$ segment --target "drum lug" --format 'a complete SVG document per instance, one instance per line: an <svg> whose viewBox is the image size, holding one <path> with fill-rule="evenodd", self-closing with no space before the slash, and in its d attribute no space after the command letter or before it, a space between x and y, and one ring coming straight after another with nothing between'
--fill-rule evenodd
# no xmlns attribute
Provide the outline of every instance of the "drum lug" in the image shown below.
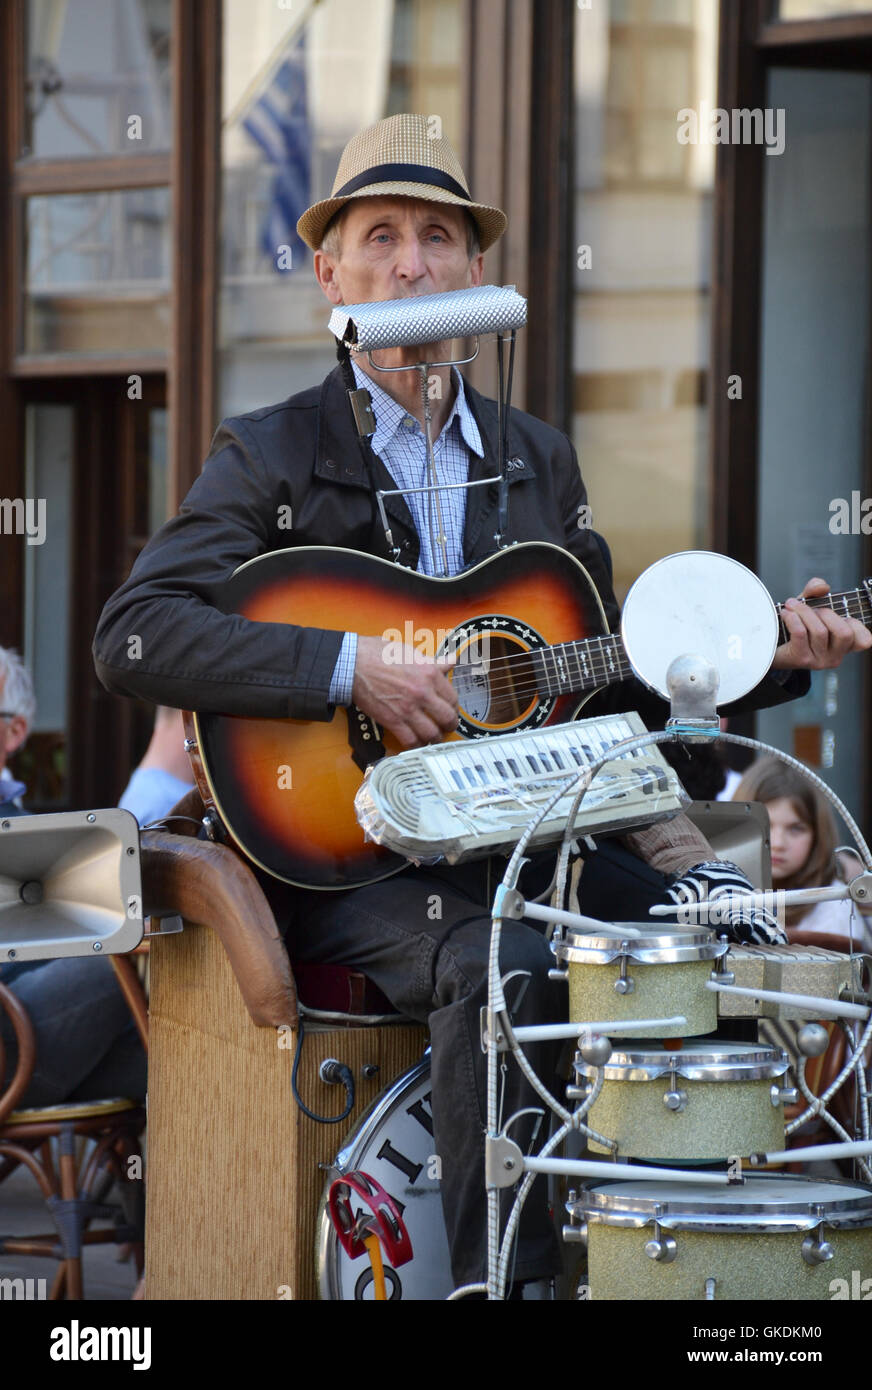
<svg viewBox="0 0 872 1390"><path fill-rule="evenodd" d="M670 1058L670 1082L668 1091L663 1095L663 1102L667 1109L676 1113L683 1112L688 1102L688 1094L686 1090L677 1086L676 1081L677 1061L674 1055Z"/></svg>
<svg viewBox="0 0 872 1390"><path fill-rule="evenodd" d="M727 970L718 970L716 969L712 971L712 979L722 984L735 984L735 972Z"/></svg>
<svg viewBox="0 0 872 1390"><path fill-rule="evenodd" d="M798 1098L798 1092L796 1088L786 1087L780 1087L776 1084L773 1084L770 1089L770 1097L772 1106L776 1108L781 1104L794 1104Z"/></svg>
<svg viewBox="0 0 872 1390"><path fill-rule="evenodd" d="M567 1100L581 1102L587 1099L590 1089L589 1085L577 1086L571 1084L566 1086L565 1095Z"/></svg>
<svg viewBox="0 0 872 1390"><path fill-rule="evenodd" d="M562 1239L567 1243L577 1243L586 1248L588 1243L588 1225L586 1221L579 1224L575 1224L571 1223L562 1227Z"/></svg>
<svg viewBox="0 0 872 1390"><path fill-rule="evenodd" d="M804 1260L812 1266L826 1262L834 1258L834 1249L830 1242L825 1239L824 1224L822 1220L813 1234L809 1233L804 1239L801 1246L801 1253ZM817 1207L817 1214L821 1215L821 1208Z"/></svg>
<svg viewBox="0 0 872 1390"><path fill-rule="evenodd" d="M644 1249L647 1256L652 1260L663 1263L671 1263L677 1258L677 1242L672 1235L663 1233L659 1222L655 1220L652 1238L646 1242Z"/></svg>
<svg viewBox="0 0 872 1390"><path fill-rule="evenodd" d="M576 1208L576 1202L579 1198L578 1192L571 1187L566 1196L566 1210L569 1214L569 1226L563 1226L562 1235L564 1240L569 1244L584 1245L587 1249L587 1220L581 1220L579 1213Z"/></svg>
<svg viewBox="0 0 872 1390"><path fill-rule="evenodd" d="M614 983L614 991L620 995L625 995L635 992L635 982L633 978L627 974L627 955L621 955L620 977Z"/></svg>
<svg viewBox="0 0 872 1390"><path fill-rule="evenodd" d="M547 973L549 980L561 982L568 982L569 976L568 969L551 968Z"/></svg>
<svg viewBox="0 0 872 1390"><path fill-rule="evenodd" d="M568 1243L581 1243L586 1249L588 1241L588 1222L580 1218L575 1206L578 1193L574 1190L570 1190L567 1195L566 1207L570 1217L570 1224L562 1226L562 1239Z"/></svg>

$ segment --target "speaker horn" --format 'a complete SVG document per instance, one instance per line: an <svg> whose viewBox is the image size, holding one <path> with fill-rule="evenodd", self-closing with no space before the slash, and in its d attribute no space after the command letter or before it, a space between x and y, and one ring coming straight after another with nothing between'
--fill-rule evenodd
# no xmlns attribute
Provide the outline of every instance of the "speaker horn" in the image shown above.
<svg viewBox="0 0 872 1390"><path fill-rule="evenodd" d="M143 921L139 831L135 817L121 809L101 810L14 817L0 821L0 963L130 952L143 938Z"/></svg>

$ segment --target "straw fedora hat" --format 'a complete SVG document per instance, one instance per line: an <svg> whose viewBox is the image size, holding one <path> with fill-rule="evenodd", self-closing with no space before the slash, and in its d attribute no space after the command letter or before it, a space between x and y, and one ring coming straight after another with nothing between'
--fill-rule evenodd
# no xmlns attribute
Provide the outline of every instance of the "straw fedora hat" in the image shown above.
<svg viewBox="0 0 872 1390"><path fill-rule="evenodd" d="M432 134L433 117L417 114L399 114L382 120L365 129L350 140L342 154L330 198L314 204L298 219L297 230L303 241L314 250L320 247L327 225L338 211L354 198L384 196L403 196L453 205L467 209L477 223L481 250L486 251L506 229L507 217L501 210L472 202L462 167L448 139Z"/></svg>

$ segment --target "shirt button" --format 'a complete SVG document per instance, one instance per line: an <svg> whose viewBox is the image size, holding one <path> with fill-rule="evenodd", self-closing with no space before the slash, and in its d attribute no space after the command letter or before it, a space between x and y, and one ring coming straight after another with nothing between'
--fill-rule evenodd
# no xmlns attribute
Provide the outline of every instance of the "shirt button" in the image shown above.
<svg viewBox="0 0 872 1390"><path fill-rule="evenodd" d="M407 414L401 422L404 428L412 430L416 427L416 420L411 416Z"/></svg>

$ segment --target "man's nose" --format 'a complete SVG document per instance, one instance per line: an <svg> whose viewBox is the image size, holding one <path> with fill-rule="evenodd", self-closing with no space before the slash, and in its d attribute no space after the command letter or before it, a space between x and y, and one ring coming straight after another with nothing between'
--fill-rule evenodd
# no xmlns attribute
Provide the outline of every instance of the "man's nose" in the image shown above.
<svg viewBox="0 0 872 1390"><path fill-rule="evenodd" d="M396 264L396 273L400 278L410 281L415 281L421 278L426 272L426 263L422 247L416 235L401 239L398 249Z"/></svg>

